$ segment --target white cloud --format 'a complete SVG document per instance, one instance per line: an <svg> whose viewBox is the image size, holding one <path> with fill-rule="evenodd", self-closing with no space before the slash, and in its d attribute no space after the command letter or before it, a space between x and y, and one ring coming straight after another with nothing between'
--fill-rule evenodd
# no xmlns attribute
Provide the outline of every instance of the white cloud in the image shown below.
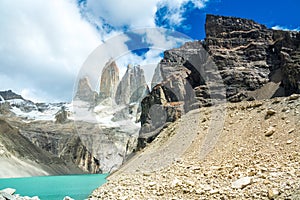
<svg viewBox="0 0 300 200"><path fill-rule="evenodd" d="M289 29L289 28L278 25L274 26L272 28L273 30L277 30L292 31L300 31L300 27L293 29Z"/></svg>
<svg viewBox="0 0 300 200"><path fill-rule="evenodd" d="M185 19L183 15L185 11L186 8L184 7L189 3L191 3L194 9L195 8L200 9L204 8L206 4L209 0L160 0L158 4L158 7L166 7L168 8L166 14L165 12L164 20L167 21L170 26L177 26L181 25L184 20Z"/></svg>
<svg viewBox="0 0 300 200"><path fill-rule="evenodd" d="M1 0L0 5L0 90L11 89L18 93L22 93L26 97L41 100L53 101L70 100L77 75L83 73L80 68L90 53L104 41L113 41L115 37L119 39L117 46L101 45L107 51L101 57L103 62L93 60L94 67L89 73L102 67L108 58L119 53L127 52L128 58L123 58L122 64L137 63L146 66L152 65L160 60L160 53L154 52L158 49L149 51L143 58L129 52L125 43L129 38L125 35L117 36L124 31L124 27L131 29L142 28L158 28L155 22L155 15L161 5L166 5L169 11L165 16L169 21L171 25L180 25L183 19L184 6L191 1L194 7L202 8L207 0L100 0L88 0L79 6L76 0L45 0L41 1L31 0ZM183 41L166 36L167 33L159 29L148 30L138 33L145 36L144 41L154 48L168 49ZM97 86L97 75L90 81ZM150 73L150 66L146 71ZM98 71L92 75L102 73Z"/></svg>
<svg viewBox="0 0 300 200"><path fill-rule="evenodd" d="M71 97L72 93L73 82L81 65L92 50L93 50L100 44L101 40L100 36L96 29L83 19L80 14L76 1L66 0L46 0L42 1L28 0L2 0L0 3L0 35L0 63L2 76L9 77L0 81L1 89L7 89L11 88L18 92L22 92L26 89L26 94L30 96L29 91L46 92L50 95L45 100L52 100L60 96L63 100ZM13 80L8 86L5 82L9 79Z"/></svg>
<svg viewBox="0 0 300 200"><path fill-rule="evenodd" d="M164 19L172 26L179 26L185 18L183 16L186 8L185 7L188 3L192 4L193 8L202 9L209 0L129 0L86 0L86 3L83 7L85 12L88 12L87 16L89 16L88 18L96 24L103 20L107 23L114 27L118 27L141 28L156 27L155 22L155 15L157 10L163 7L167 7L167 11L164 16Z"/></svg>
<svg viewBox="0 0 300 200"><path fill-rule="evenodd" d="M155 26L154 17L155 17L157 0L129 0L131 1L125 0L87 0L86 5L88 11L98 18L104 19L106 22L115 27L119 27L128 26L132 28L142 27L146 27L150 26L151 27Z"/></svg>

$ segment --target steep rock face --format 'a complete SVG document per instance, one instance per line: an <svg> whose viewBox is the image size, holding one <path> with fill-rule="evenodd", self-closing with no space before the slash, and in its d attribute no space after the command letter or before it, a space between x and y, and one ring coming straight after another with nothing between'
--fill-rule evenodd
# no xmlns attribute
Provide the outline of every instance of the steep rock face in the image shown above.
<svg viewBox="0 0 300 200"><path fill-rule="evenodd" d="M182 102L184 112L204 106L209 106L213 104L227 100L231 102L236 102L244 100L262 99L299 93L300 76L299 57L300 33L296 32L272 30L251 20L229 17L207 15L206 24L206 39L202 42L198 41L185 43L182 47L166 51L163 58L158 67L162 77L162 81L152 89L151 93L142 101L141 128L139 145L143 146L143 142L152 138L157 127L153 122L153 118L161 118L156 115L151 115L151 107L156 104L161 105L173 104L175 102ZM164 118L176 119L176 117L170 116Z"/></svg>
<svg viewBox="0 0 300 200"><path fill-rule="evenodd" d="M277 96L288 95L299 90L297 89L298 85L295 80L299 77L299 66L297 66L297 52L299 48L299 33L295 32L282 31L272 30L251 20L232 17L227 17L207 15L205 29L206 27L206 34L205 45L206 49L216 64L223 79L226 87L228 101L240 101L249 98L263 98ZM273 83L278 83L276 90L262 90L265 94L259 94L254 91L263 87L268 88Z"/></svg>
<svg viewBox="0 0 300 200"><path fill-rule="evenodd" d="M88 102L94 105L97 99L98 94L94 91L91 88L91 86L88 77L84 77L80 79L78 83L76 94L74 99L76 100L76 99Z"/></svg>
<svg viewBox="0 0 300 200"><path fill-rule="evenodd" d="M155 86L163 81L161 74L161 66L159 63L155 69L151 82L151 88L155 87Z"/></svg>
<svg viewBox="0 0 300 200"><path fill-rule="evenodd" d="M67 163L71 163L86 172L93 173L97 173L101 172L99 168L100 164L98 160L88 151L86 147L82 142L79 136L75 131L74 122L70 122L62 124L59 124L47 121L37 121L25 124L23 124L18 122L14 124L19 128L22 135L29 139L33 144L42 149L62 159Z"/></svg>
<svg viewBox="0 0 300 200"><path fill-rule="evenodd" d="M149 95L144 98L141 104L142 109L141 120L142 127L140 131L139 146L144 146L145 141L151 141L158 133L157 129L164 127L164 123L172 122L176 120L184 113L194 108L201 106L207 106L212 104L207 97L212 97L216 99L225 99L225 92L221 86L222 84L222 80L218 73L217 68L209 58L209 55L203 47L202 42L198 42L188 42L179 48L168 50L164 53L164 57L159 64L161 75L163 81L154 87Z"/></svg>
<svg viewBox="0 0 300 200"><path fill-rule="evenodd" d="M100 95L102 98L106 98L109 97L114 98L115 96L115 95L119 81L119 69L115 61L109 61L103 69L100 82Z"/></svg>
<svg viewBox="0 0 300 200"><path fill-rule="evenodd" d="M0 119L0 176L5 177L14 176L12 177L21 176L31 176L44 175L84 173L73 163L65 162L64 160L46 151L45 151L31 143L27 138L20 134L20 132L3 119Z"/></svg>
<svg viewBox="0 0 300 200"><path fill-rule="evenodd" d="M252 91L258 89L269 81L269 77L271 64L268 59L270 54L269 46L273 43L273 31L268 29L263 25L258 24L251 20L230 17L226 17L207 15L205 29L206 27L206 34L205 45L207 50L216 64L223 79L226 86L227 95L226 95L229 101L239 101L247 97L246 91Z"/></svg>
<svg viewBox="0 0 300 200"><path fill-rule="evenodd" d="M115 95L115 100L117 104L127 104L135 102L140 102L143 98L143 97L149 93L149 90L145 80L144 71L138 66L136 66L128 65L127 70L125 74L119 84L117 88L116 97Z"/></svg>
<svg viewBox="0 0 300 200"><path fill-rule="evenodd" d="M284 90L284 95L290 95L293 93L300 93L300 32L283 31L279 30L274 30L273 38L274 40L274 44L270 46L273 53L271 58L273 62L274 69L278 69L282 72L281 83Z"/></svg>

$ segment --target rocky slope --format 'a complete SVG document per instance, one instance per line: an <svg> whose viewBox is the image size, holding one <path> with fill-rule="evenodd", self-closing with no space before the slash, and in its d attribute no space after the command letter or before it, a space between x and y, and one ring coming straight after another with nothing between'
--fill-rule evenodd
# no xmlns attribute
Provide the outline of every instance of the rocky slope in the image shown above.
<svg viewBox="0 0 300 200"><path fill-rule="evenodd" d="M25 136L28 141L26 144L30 148L34 146L45 151L50 155L59 160L64 160L63 165L68 164L66 165L72 169L68 171L67 170L63 173L73 173L72 168L80 169L80 173L99 173L99 162L87 149L83 144L79 136L76 131L73 121L69 118L71 113L70 110L71 105L66 103L57 103L51 104L41 103L37 103L27 100L11 91L4 91L0 93L13 94L15 95L4 95L3 102L0 102L0 115L13 127L17 128L22 137ZM48 172L48 174L58 174L58 172ZM9 164L9 159L6 159Z"/></svg>
<svg viewBox="0 0 300 200"><path fill-rule="evenodd" d="M299 155L298 150L300 133L296 128L299 124L299 116L300 96L292 93L300 93L299 86L299 54L300 32L272 30L251 20L229 17L207 15L206 24L206 39L202 41L189 42L178 48L165 51L164 56L157 68L154 79L162 79L142 101L141 127L138 146L142 149L118 171L111 175L108 183L94 192L90 199L229 199L300 199Z"/></svg>
<svg viewBox="0 0 300 200"><path fill-rule="evenodd" d="M167 127L161 133L153 142L142 150L119 170L110 176L108 182L93 192L90 199L225 199L291 199L295 200L300 198L300 170L299 165L300 155L298 150L300 143L300 132L298 128L300 120L300 95L295 95L285 98L280 97L268 100L234 103L228 103L221 105L209 107L205 107L191 111L178 120Z"/></svg>
<svg viewBox="0 0 300 200"><path fill-rule="evenodd" d="M85 173L75 165L55 156L44 150L36 146L32 143L27 138L20 134L19 130L10 125L7 121L2 118L0 120L0 177L12 177L35 176L55 174L64 174Z"/></svg>
<svg viewBox="0 0 300 200"><path fill-rule="evenodd" d="M229 17L207 15L205 28L206 32L206 37L204 41L188 42L179 48L168 50L164 53L164 57L158 66L162 78L162 82L154 87L151 92L142 102L142 110L141 119L142 125L139 142L139 146L143 147L147 142L151 142L157 134L157 130L163 127L167 122L171 122L177 119L183 113L193 109L205 106L209 106L227 101L234 102L245 100L264 99L279 96L285 96L295 93L300 93L300 78L299 74L300 70L299 58L300 44L300 32L273 30L268 28L251 20ZM153 108L157 111L152 112ZM160 123L156 123L157 119Z"/></svg>
<svg viewBox="0 0 300 200"><path fill-rule="evenodd" d="M58 157L62 159L66 162L74 165L79 167L83 171L87 173L99 173L101 172L99 160L88 150L77 133L76 128L73 122L71 121L61 124L50 121L37 121L26 123L13 121L11 122L14 126L19 128L21 134L30 140L36 146L45 150L53 155Z"/></svg>

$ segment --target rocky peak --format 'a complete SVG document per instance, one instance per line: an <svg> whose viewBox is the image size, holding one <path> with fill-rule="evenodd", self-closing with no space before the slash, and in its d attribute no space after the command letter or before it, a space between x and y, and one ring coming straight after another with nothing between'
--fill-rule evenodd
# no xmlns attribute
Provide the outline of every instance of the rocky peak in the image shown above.
<svg viewBox="0 0 300 200"><path fill-rule="evenodd" d="M91 86L88 77L84 77L79 80L75 97L75 99L84 101L89 102L93 104L95 103L98 95L96 92L91 89Z"/></svg>
<svg viewBox="0 0 300 200"><path fill-rule="evenodd" d="M126 72L119 84L117 88L115 99L116 103L119 104L127 104L135 102L139 102L149 93L149 89L146 83L143 69L142 69L138 66L128 65L127 68Z"/></svg>
<svg viewBox="0 0 300 200"><path fill-rule="evenodd" d="M114 98L115 96L115 95L119 81L119 69L115 61L109 61L105 66L102 71L101 79L100 84L100 93L101 97L107 98L108 97Z"/></svg>
<svg viewBox="0 0 300 200"><path fill-rule="evenodd" d="M1 101L3 101L3 99L6 100L19 99L24 100L24 98L20 95L15 93L11 90L6 90L8 91L0 91L0 97L1 95L0 100Z"/></svg>
<svg viewBox="0 0 300 200"><path fill-rule="evenodd" d="M247 32L251 31L262 30L267 30L266 26L257 23L252 20L234 17L230 17L213 15L208 14L206 17L205 29L207 38L212 37L219 37L224 38L224 36L232 34L240 35L241 34L245 36L246 36Z"/></svg>
<svg viewBox="0 0 300 200"><path fill-rule="evenodd" d="M153 121L153 117L160 118L151 114L152 107L160 108L165 115L165 122L176 120L175 116L191 109L212 105L217 100L227 100L231 102L236 102L244 100L263 99L281 96L289 95L293 93L300 93L300 32L280 31L269 29L265 26L257 23L252 20L230 17L207 15L205 27L206 29L206 39L202 42L198 41L188 42L181 47L165 51L163 58L158 66L162 81L152 89L151 93L142 101L142 110L141 119L142 125L139 144L143 146L145 141L152 141L154 132L157 127ZM183 104L184 110L179 110L183 108L179 104ZM161 96L165 97L162 102ZM172 112L167 112L167 110L172 110Z"/></svg>

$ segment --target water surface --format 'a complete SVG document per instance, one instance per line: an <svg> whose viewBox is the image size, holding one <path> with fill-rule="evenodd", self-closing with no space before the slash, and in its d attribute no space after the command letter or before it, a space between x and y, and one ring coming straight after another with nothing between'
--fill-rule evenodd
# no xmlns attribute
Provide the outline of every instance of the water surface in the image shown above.
<svg viewBox="0 0 300 200"><path fill-rule="evenodd" d="M22 196L38 196L42 200L62 200L65 196L69 196L77 200L82 200L87 198L92 192L95 189L106 182L106 178L108 174L90 174L86 175L77 175L55 176L27 177L25 178L10 178L0 179L0 190L6 188L13 188L17 190L16 193Z"/></svg>

